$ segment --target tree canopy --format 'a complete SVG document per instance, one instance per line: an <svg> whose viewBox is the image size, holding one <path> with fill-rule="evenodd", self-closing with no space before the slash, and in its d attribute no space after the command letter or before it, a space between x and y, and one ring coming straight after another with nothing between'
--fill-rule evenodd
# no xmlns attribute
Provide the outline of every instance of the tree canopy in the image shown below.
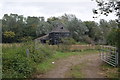
<svg viewBox="0 0 120 80"><path fill-rule="evenodd" d="M80 42L95 43L108 44L109 40L107 43L107 37L110 32L113 28L117 28L117 22L116 24L115 20L110 20L108 23L107 21L102 19L99 23L92 21L83 21L77 18L75 15L71 14L65 14L59 17L51 17L47 19L47 21L46 22L44 17L38 17L32 16L24 17L23 15L13 14L7 15L9 14L4 14L3 18L2 19L2 37L3 35L2 41L7 43L14 42L20 42L27 41L32 39L33 41L36 38L40 37L47 34L54 28L55 28L58 23L62 23L66 29L67 28L71 33L71 36L75 41Z"/></svg>

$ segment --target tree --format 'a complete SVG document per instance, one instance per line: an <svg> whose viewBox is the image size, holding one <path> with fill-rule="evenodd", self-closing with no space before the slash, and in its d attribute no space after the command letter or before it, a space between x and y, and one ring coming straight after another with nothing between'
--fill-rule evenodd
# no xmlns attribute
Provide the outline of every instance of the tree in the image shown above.
<svg viewBox="0 0 120 80"><path fill-rule="evenodd" d="M114 20L109 20L108 25L109 23L109 25L113 30L113 28L116 29L118 28L117 22Z"/></svg>
<svg viewBox="0 0 120 80"><path fill-rule="evenodd" d="M102 19L101 19L99 23L99 26L101 30L102 35L101 33L102 37L103 43L106 44L106 39L108 35L111 30L111 26L109 26L109 24L106 20Z"/></svg>
<svg viewBox="0 0 120 80"><path fill-rule="evenodd" d="M87 31L88 33L88 28L86 26L82 21L75 17L77 16L70 14L68 15L66 14L64 15L59 18L60 20L71 33L72 38L76 40L77 41L84 41L83 39L83 35L84 36Z"/></svg>
<svg viewBox="0 0 120 80"><path fill-rule="evenodd" d="M112 29L108 35L107 38L107 44L114 46L117 44L116 41L116 31L115 30L117 29Z"/></svg>
<svg viewBox="0 0 120 80"><path fill-rule="evenodd" d="M15 40L17 42L19 42L19 37L20 39L23 35L24 36L25 33L23 31L25 26L24 17L21 15L13 14L7 15L9 14L5 14L3 17L2 22L2 29L3 33L6 31L11 31L15 33L14 41ZM4 38L3 41L4 43ZM4 35L3 34L3 36L4 36Z"/></svg>
<svg viewBox="0 0 120 80"><path fill-rule="evenodd" d="M84 22L87 27L89 31L86 33L91 39L97 43L98 42L101 40L103 35L102 34L101 28L99 27L98 23L97 23L93 21L84 21ZM88 37L88 39L89 39L89 38Z"/></svg>
<svg viewBox="0 0 120 80"><path fill-rule="evenodd" d="M36 30L38 25L40 21L40 18L36 17L32 17L28 16L26 20L26 25L25 30L26 36L30 36L34 38L36 38L37 34L36 36ZM41 19L43 22L43 17Z"/></svg>
<svg viewBox="0 0 120 80"><path fill-rule="evenodd" d="M117 44L116 47L117 45L119 55L117 56L119 56L118 59L118 66L120 66L120 1L118 0L106 0L108 1L102 0L96 0L97 3L99 8L98 9L94 9L93 12L95 14L102 14L108 16L110 13L115 12L117 17L119 18L115 21L118 23L118 29L116 31L116 40ZM94 18L95 18L95 17L94 16Z"/></svg>
<svg viewBox="0 0 120 80"><path fill-rule="evenodd" d="M49 33L52 29L53 26L50 24L44 21L40 21L37 26L36 31L37 36L39 36L39 37Z"/></svg>

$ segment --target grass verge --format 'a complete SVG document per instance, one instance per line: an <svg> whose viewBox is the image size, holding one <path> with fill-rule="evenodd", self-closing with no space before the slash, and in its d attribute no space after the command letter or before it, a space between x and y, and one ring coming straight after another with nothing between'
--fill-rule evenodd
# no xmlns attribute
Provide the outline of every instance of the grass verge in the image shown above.
<svg viewBox="0 0 120 80"><path fill-rule="evenodd" d="M104 72L105 77L110 78L119 78L119 76L120 72L118 72L118 68L116 67L111 66L105 63L101 66L103 72Z"/></svg>

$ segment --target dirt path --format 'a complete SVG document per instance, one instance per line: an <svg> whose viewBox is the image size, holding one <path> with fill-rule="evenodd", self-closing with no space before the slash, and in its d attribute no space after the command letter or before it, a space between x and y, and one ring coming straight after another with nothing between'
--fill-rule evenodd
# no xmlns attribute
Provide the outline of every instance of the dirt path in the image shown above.
<svg viewBox="0 0 120 80"><path fill-rule="evenodd" d="M85 65L85 67L83 67L81 73L85 74L85 78L104 78L104 76L103 76L101 71L100 68L101 63L102 63L100 59L99 58L99 54L90 54L88 55L81 56L79 55L71 56L65 59L61 59L55 62L54 66L55 65L56 67L52 70L43 75L37 75L37 78L65 78L65 73L71 69L72 68L70 67L75 65L84 63Z"/></svg>

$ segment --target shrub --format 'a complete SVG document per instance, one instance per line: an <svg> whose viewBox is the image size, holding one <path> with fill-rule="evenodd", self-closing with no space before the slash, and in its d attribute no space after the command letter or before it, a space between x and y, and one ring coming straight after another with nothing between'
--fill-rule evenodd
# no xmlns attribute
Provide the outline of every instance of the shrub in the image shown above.
<svg viewBox="0 0 120 80"><path fill-rule="evenodd" d="M2 50L3 48L3 78L25 78L30 77L31 74L32 76L33 72L35 72L37 69L37 65L39 64L48 58L52 56L54 52L53 49L51 49L49 45L41 45L40 43L36 45L35 44L34 42L28 42L24 43L23 45L23 42L21 46L14 45L14 44L8 47L9 46L3 46ZM29 50L29 53L28 51L26 54L26 50ZM27 54L27 53L28 53L28 57Z"/></svg>
<svg viewBox="0 0 120 80"><path fill-rule="evenodd" d="M3 39L4 41L2 42L8 42L9 43L14 42L14 39L16 34L14 32L10 31L5 31L3 34Z"/></svg>
<svg viewBox="0 0 120 80"><path fill-rule="evenodd" d="M11 58L5 59L4 57L3 62L3 78L25 78L31 75L34 70L35 70L33 64L32 65L33 62L26 58L20 55L15 55Z"/></svg>
<svg viewBox="0 0 120 80"><path fill-rule="evenodd" d="M34 46L29 46L30 54L30 58L36 63L40 63L44 61L46 59L52 56L54 52L54 51L49 45L45 44L44 45L39 43L33 44L35 43L29 43L33 45Z"/></svg>
<svg viewBox="0 0 120 80"><path fill-rule="evenodd" d="M15 48L14 44L12 47L5 47L7 48L3 47L3 63L2 61L3 65L3 78L25 78L29 76L31 73L32 75L33 70L35 70L33 64L33 62L29 59L27 58L25 48L27 46L21 46L17 47L17 45Z"/></svg>

